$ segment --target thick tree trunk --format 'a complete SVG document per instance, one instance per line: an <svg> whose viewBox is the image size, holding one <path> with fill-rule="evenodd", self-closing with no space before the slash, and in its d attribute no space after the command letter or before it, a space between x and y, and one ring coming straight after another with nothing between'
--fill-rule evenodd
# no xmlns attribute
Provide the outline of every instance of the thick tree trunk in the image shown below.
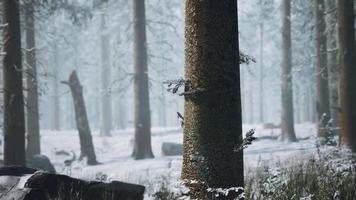
<svg viewBox="0 0 356 200"><path fill-rule="evenodd" d="M16 165L25 166L25 131L24 108L23 85L22 77L21 40L20 27L19 6L17 1L11 0L2 0L3 12L3 22L6 26L3 33L3 46L5 54L3 61L3 70L4 86L3 85L4 96L4 165Z"/></svg>
<svg viewBox="0 0 356 200"><path fill-rule="evenodd" d="M317 122L317 137L325 137L326 133L325 127L329 120L330 116L329 90L328 79L327 56L327 47L326 28L324 15L325 7L324 0L314 0L314 8L315 30L315 42L316 58L315 63L316 67L316 79L317 77L316 86L316 100Z"/></svg>
<svg viewBox="0 0 356 200"><path fill-rule="evenodd" d="M110 43L109 42L109 36L106 24L106 13L107 6L105 2L102 6L101 21L101 60L102 64L101 73L101 98L102 96L101 103L101 125L100 132L102 136L111 136L112 122L112 117L111 92L109 91L111 78L110 54L109 47Z"/></svg>
<svg viewBox="0 0 356 200"><path fill-rule="evenodd" d="M133 0L134 16L134 68L135 72L134 83L134 101L135 115L134 119L135 133L135 139L134 148L132 156L136 159L153 158L154 156L152 152L151 143L151 129L149 96L148 77L147 54L146 30L145 7L145 0Z"/></svg>
<svg viewBox="0 0 356 200"><path fill-rule="evenodd" d="M35 155L41 153L40 142L39 114L38 95L37 71L36 62L35 36L34 10L33 5L31 3L27 4L26 3L25 16L26 46L26 59L27 69L26 73L27 87L28 90L27 95L27 106L26 104L27 112L27 119L26 123L27 127L27 157L30 158Z"/></svg>
<svg viewBox="0 0 356 200"><path fill-rule="evenodd" d="M354 0L338 0L337 3L338 23L339 39L339 60L341 69L340 74L340 102L341 106L340 121L340 125L339 142L342 146L343 144L350 146L353 151L356 152L356 122L355 124L356 116L356 70L356 52L355 48L354 21Z"/></svg>
<svg viewBox="0 0 356 200"><path fill-rule="evenodd" d="M292 63L291 58L292 60L291 43L291 15L290 13L291 9L291 5L290 0L283 0L282 3L282 116L281 125L282 130L281 141L286 141L293 142L297 140L294 129L293 105L292 76L291 70L292 68Z"/></svg>
<svg viewBox="0 0 356 200"><path fill-rule="evenodd" d="M240 71L238 62L238 38L237 1L231 0L226 1L216 0L185 0L185 77L188 82L185 89L186 93L193 93L185 97L184 154L183 159L182 178L190 189L190 199L216 199L216 188L228 189L243 186L243 151L236 152L232 151L242 140L242 125L240 87ZM233 199L237 196L237 192L230 189L226 197L221 193L218 199ZM208 188L213 189L208 192Z"/></svg>
<svg viewBox="0 0 356 200"><path fill-rule="evenodd" d="M95 153L90 129L88 121L87 116L84 99L83 96L83 89L79 81L76 71L73 71L70 76L68 82L65 82L69 85L73 98L75 113L76 123L79 134L81 150L81 158L87 157L87 164L89 165L93 165L98 164Z"/></svg>
<svg viewBox="0 0 356 200"><path fill-rule="evenodd" d="M329 80L330 94L330 116L332 119L334 128L338 126L339 112L339 107L340 109L339 102L339 68L337 56L338 55L337 36L337 31L334 24L337 24L337 16L336 12L331 12L333 13L329 13L327 24L328 30L327 34L328 58ZM327 10L331 10L335 8L336 4L335 0L328 0L327 6Z"/></svg>

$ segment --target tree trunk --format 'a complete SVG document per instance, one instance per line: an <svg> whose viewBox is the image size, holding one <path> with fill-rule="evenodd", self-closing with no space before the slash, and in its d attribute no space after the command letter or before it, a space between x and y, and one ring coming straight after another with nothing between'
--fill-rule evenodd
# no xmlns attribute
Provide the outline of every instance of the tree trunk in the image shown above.
<svg viewBox="0 0 356 200"><path fill-rule="evenodd" d="M282 20L283 18L282 25L282 94L282 115L281 126L282 130L281 141L295 142L297 140L294 129L293 105L292 76L293 76L291 72L292 67L292 63L291 58L292 60L291 43L291 15L290 13L291 9L291 5L290 0L282 0Z"/></svg>
<svg viewBox="0 0 356 200"><path fill-rule="evenodd" d="M161 91L162 97L161 95L160 103L159 108L160 106L159 112L160 110L159 117L159 126L161 127L165 127L167 126L167 122L166 107L166 94L167 92L163 84L161 86Z"/></svg>
<svg viewBox="0 0 356 200"><path fill-rule="evenodd" d="M327 31L328 51L328 65L329 73L330 101L330 116L332 119L334 128L338 126L339 112L339 107L340 109L339 102L339 68L337 56L338 52L337 47L338 49L337 42L337 32L335 26L337 18L336 12L329 13L329 15L327 22L328 32ZM336 4L335 0L328 0L327 6L327 10L331 10L335 8Z"/></svg>
<svg viewBox="0 0 356 200"><path fill-rule="evenodd" d="M240 73L238 55L238 38L237 1L205 0L198 1L194 0L185 0L185 77L188 82L184 91L189 94L185 96L184 154L183 159L182 178L189 188L191 199L216 199L216 188L229 189L236 187L243 186L243 151L236 152L232 151L242 140L242 126L240 86ZM230 189L226 196L220 195L219 199L234 199L238 192ZM213 189L208 192L208 188Z"/></svg>
<svg viewBox="0 0 356 200"><path fill-rule="evenodd" d="M26 104L27 112L27 119L26 123L27 127L27 157L30 158L35 155L41 153L40 142L39 114L38 95L37 69L36 64L35 34L34 9L32 3L26 4L25 15L26 46L26 59L27 69L26 73L27 87L28 90L27 95L27 106Z"/></svg>
<svg viewBox="0 0 356 200"><path fill-rule="evenodd" d="M102 64L101 73L101 100L101 125L100 132L102 136L111 136L112 120L112 116L111 109L112 111L111 100L111 92L108 90L110 89L111 73L109 45L109 36L106 24L106 18L105 20L106 15L105 13L107 8L107 4L103 3L102 7L101 20L101 60Z"/></svg>
<svg viewBox="0 0 356 200"><path fill-rule="evenodd" d="M2 0L3 12L3 24L6 24L3 34L3 44L4 52L6 53L3 59L3 69L4 85L3 87L4 95L4 165L16 165L25 166L25 131L24 108L23 85L22 79L21 38L20 27L19 6L17 1L11 0Z"/></svg>
<svg viewBox="0 0 356 200"><path fill-rule="evenodd" d="M356 153L356 125L355 121L356 117L356 78L356 52L355 48L354 21L354 4L353 0L338 0L337 3L338 23L339 37L339 60L341 69L340 74L340 102L341 106L340 121L340 126L339 143L342 145L348 145Z"/></svg>
<svg viewBox="0 0 356 200"><path fill-rule="evenodd" d="M81 149L81 158L87 157L87 164L89 165L93 165L98 164L95 153L90 129L88 121L87 116L84 99L83 96L83 89L77 76L76 71L73 71L70 76L68 82L66 82L69 86L72 94L74 105L75 112L76 124L79 134L80 143Z"/></svg>
<svg viewBox="0 0 356 200"><path fill-rule="evenodd" d="M135 133L135 139L134 148L132 156L136 159L153 158L154 156L152 152L151 143L151 126L150 115L149 96L148 77L147 54L146 30L145 7L145 0L133 0L134 14L134 68L135 72L134 79L134 103L135 115L134 119Z"/></svg>
<svg viewBox="0 0 356 200"><path fill-rule="evenodd" d="M58 65L59 67L58 60L58 52L59 54L58 47L56 41L53 41L53 54L54 58L53 73L53 103L53 107L52 125L52 130L60 130L60 108L59 97L58 70Z"/></svg>
<svg viewBox="0 0 356 200"><path fill-rule="evenodd" d="M262 125L264 122L264 97L265 99L264 92L264 77L263 54L264 41L263 34L263 23L261 23L260 26L260 78L259 82L260 94L260 117L259 121Z"/></svg>
<svg viewBox="0 0 356 200"><path fill-rule="evenodd" d="M329 90L328 79L327 56L327 50L326 52L327 43L326 32L325 34L326 28L324 15L325 7L324 0L314 0L314 7L315 29L315 38L316 62L315 60L316 68L316 76L317 80L316 85L316 100L317 122L317 137L325 137L326 133L325 127L329 120L330 116Z"/></svg>

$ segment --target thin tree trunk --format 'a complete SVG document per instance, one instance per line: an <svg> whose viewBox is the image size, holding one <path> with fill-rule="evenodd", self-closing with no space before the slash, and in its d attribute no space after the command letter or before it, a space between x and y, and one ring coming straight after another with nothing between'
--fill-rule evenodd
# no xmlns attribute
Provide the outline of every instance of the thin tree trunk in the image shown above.
<svg viewBox="0 0 356 200"><path fill-rule="evenodd" d="M27 112L27 119L26 123L27 127L27 156L30 158L35 155L41 153L40 142L39 112L38 97L38 90L37 73L36 60L35 37L35 31L34 10L33 5L30 3L26 4L25 17L26 45L26 59L27 69L26 73L27 87L28 90L27 95L27 106L26 104Z"/></svg>
<svg viewBox="0 0 356 200"><path fill-rule="evenodd" d="M160 118L159 116L160 126L162 127L166 127L167 125L166 108L166 93L167 93L163 84L161 86L161 92L162 96L160 106L159 104L160 108Z"/></svg>
<svg viewBox="0 0 356 200"><path fill-rule="evenodd" d="M72 94L75 112L76 124L79 134L81 150L81 158L87 157L87 164L89 165L93 165L98 164L95 153L90 129L87 117L87 113L86 111L85 104L83 96L83 89L80 83L77 75L75 69L71 74L69 78L68 82L64 82L69 85Z"/></svg>
<svg viewBox="0 0 356 200"><path fill-rule="evenodd" d="M315 29L315 41L316 59L315 63L316 63L316 75L317 80L316 85L316 100L317 122L317 137L325 137L326 133L325 127L329 120L330 116L329 90L328 79L327 56L327 48L326 28L324 15L325 7L324 0L314 0L314 7Z"/></svg>
<svg viewBox="0 0 356 200"><path fill-rule="evenodd" d="M240 71L238 62L238 36L237 1L205 0L185 0L185 77L188 82L184 91L192 94L185 97L184 120L184 148L182 178L190 189L190 199L216 199L217 192L213 189L220 188L225 189L243 186L243 151L236 152L232 151L242 140L242 127L240 81ZM220 194L219 199L234 199L238 192L230 190L226 196Z"/></svg>
<svg viewBox="0 0 356 200"><path fill-rule="evenodd" d="M106 24L106 15L105 13L107 8L107 4L105 2L102 6L101 21L101 60L102 64L101 71L101 92L102 90L101 97L102 97L101 102L101 125L100 132L102 136L111 136L112 122L112 114L111 109L112 111L111 98L111 93L109 90L110 84L111 78L110 80L111 74L110 58L109 45L109 36Z"/></svg>
<svg viewBox="0 0 356 200"><path fill-rule="evenodd" d="M60 109L59 96L58 69L59 64L58 61L58 52L59 54L58 47L56 41L54 41L53 45L53 49L54 53L53 54L54 58L53 73L53 107L52 126L52 130L60 130Z"/></svg>
<svg viewBox="0 0 356 200"><path fill-rule="evenodd" d="M259 121L262 125L264 122L264 70L263 61L264 63L263 56L264 39L263 36L263 23L261 23L260 26L260 78L259 82L260 86L260 117Z"/></svg>
<svg viewBox="0 0 356 200"><path fill-rule="evenodd" d="M353 151L356 152L356 125L355 121L356 117L356 71L356 53L355 46L354 23L355 25L354 16L354 0L338 0L337 3L338 23L339 39L339 60L341 69L340 74L340 101L341 105L340 122L339 144L346 145L350 146Z"/></svg>
<svg viewBox="0 0 356 200"><path fill-rule="evenodd" d="M150 115L149 94L148 77L147 54L146 28L145 9L145 0L133 0L134 14L134 68L135 72L134 83L134 101L135 115L134 119L135 133L135 139L134 148L132 156L136 159L153 158L154 156L152 152L151 143L151 124Z"/></svg>
<svg viewBox="0 0 356 200"><path fill-rule="evenodd" d="M291 9L291 5L290 0L282 0L282 20L283 18L282 25L282 124L281 122L282 130L281 141L287 141L292 142L297 141L294 129L293 104L292 77L291 68L292 70L292 63L291 58L292 60L291 43L291 15L290 13Z"/></svg>
<svg viewBox="0 0 356 200"><path fill-rule="evenodd" d="M24 108L23 85L22 77L21 40L20 26L19 7L18 2L13 0L2 0L3 12L3 22L6 26L3 33L3 44L4 52L6 53L3 59L3 71L4 85L3 87L4 95L4 165L16 165L25 166L25 131Z"/></svg>

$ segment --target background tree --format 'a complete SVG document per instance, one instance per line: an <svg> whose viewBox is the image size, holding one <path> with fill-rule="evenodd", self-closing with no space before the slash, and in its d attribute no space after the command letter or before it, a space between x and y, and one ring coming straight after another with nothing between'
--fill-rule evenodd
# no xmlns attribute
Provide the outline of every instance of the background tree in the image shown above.
<svg viewBox="0 0 356 200"><path fill-rule="evenodd" d="M108 34L108 30L106 22L106 15L108 3L104 0L102 3L101 8L100 34L101 46L101 95L101 126L100 131L103 136L110 136L111 134L112 123L111 102L111 93L110 89L111 75L110 50L110 35Z"/></svg>
<svg viewBox="0 0 356 200"><path fill-rule="evenodd" d="M339 112L340 108L339 103L339 73L338 56L337 33L337 26L336 28L337 23L336 2L335 0L326 0L326 10L329 12L326 12L326 23L327 45L327 59L329 75L330 101L330 118L331 116L333 126L336 127L338 126Z"/></svg>
<svg viewBox="0 0 356 200"><path fill-rule="evenodd" d="M314 8L315 30L315 36L314 34L316 57L315 56L316 82L316 100L317 122L317 137L325 137L326 132L325 127L328 122L330 118L329 88L328 79L327 54L327 39L326 34L325 13L324 15L325 9L325 5L324 0L314 0Z"/></svg>
<svg viewBox="0 0 356 200"><path fill-rule="evenodd" d="M3 87L4 93L4 165L18 165L25 166L25 132L24 109L23 87L22 76L21 41L19 5L17 1L11 0L5 0L2 2L3 10L2 8L3 16L3 22L6 26L3 33L3 40L5 56L3 62L3 71L4 83Z"/></svg>
<svg viewBox="0 0 356 200"><path fill-rule="evenodd" d="M132 155L135 159L154 158L152 151L151 144L151 126L150 111L149 94L148 77L147 54L146 26L145 11L145 0L134 0L133 3L134 34L134 109L135 115L134 117L135 135L134 149Z"/></svg>
<svg viewBox="0 0 356 200"><path fill-rule="evenodd" d="M340 123L339 144L343 145L344 144L350 146L353 151L356 152L356 122L355 124L356 116L356 78L356 55L355 44L354 23L355 25L354 16L354 0L337 0L338 26L339 48L340 76L340 100L341 108L340 119Z"/></svg>
<svg viewBox="0 0 356 200"><path fill-rule="evenodd" d="M31 2L27 2L25 6L25 22L26 44L26 52L25 56L26 60L25 64L26 68L27 98L27 102L26 106L27 112L26 124L27 136L27 155L30 159L34 155L41 153L40 142L40 134L39 117L38 94L37 71L36 60L35 29L35 25L34 6Z"/></svg>
<svg viewBox="0 0 356 200"><path fill-rule="evenodd" d="M72 94L74 107L75 111L76 125L79 133L80 145L81 152L80 159L87 158L87 165L94 165L98 164L92 140L91 132L87 117L87 115L84 98L83 97L83 89L75 70L70 75L68 82L62 82L69 85Z"/></svg>
<svg viewBox="0 0 356 200"><path fill-rule="evenodd" d="M297 140L294 129L293 104L292 78L292 74L291 72L292 68L292 64L291 39L291 4L289 0L282 0L282 95L282 115L281 126L282 130L281 141L288 141L293 142Z"/></svg>
<svg viewBox="0 0 356 200"><path fill-rule="evenodd" d="M190 188L190 198L195 199L214 199L215 192L207 189L221 188L226 189L234 187L243 186L243 151L233 153L234 146L242 142L242 129L239 68L238 51L237 1L203 0L204 1L185 0L185 77L187 82L185 90L184 147L182 178ZM219 197L219 199L232 199L237 196L237 191L230 191L226 197Z"/></svg>

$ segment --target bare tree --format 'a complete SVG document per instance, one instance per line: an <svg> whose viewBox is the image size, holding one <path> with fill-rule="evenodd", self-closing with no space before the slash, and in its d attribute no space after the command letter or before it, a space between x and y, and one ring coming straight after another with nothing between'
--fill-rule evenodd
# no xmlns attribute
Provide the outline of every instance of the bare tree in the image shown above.
<svg viewBox="0 0 356 200"><path fill-rule="evenodd" d="M282 134L280 139L283 141L288 141L292 142L297 141L294 128L293 106L292 75L291 71L292 67L292 63L291 38L291 4L290 0L282 0L282 118L281 122Z"/></svg>
<svg viewBox="0 0 356 200"><path fill-rule="evenodd" d="M26 74L27 90L28 88L27 97L27 102L26 106L27 110L27 116L26 120L27 130L27 156L30 158L35 155L41 153L40 142L40 135L39 116L38 93L37 71L36 60L35 32L35 25L34 8L33 4L30 2L26 3L25 12L25 22L26 44L26 61L27 67Z"/></svg>
<svg viewBox="0 0 356 200"><path fill-rule="evenodd" d="M146 28L145 9L145 0L133 0L134 26L134 68L135 72L134 77L134 100L135 118L134 122L135 128L135 138L134 149L132 155L135 159L153 158L154 156L152 152L151 143L151 124L150 113L149 98L148 77L147 54Z"/></svg>
<svg viewBox="0 0 356 200"><path fill-rule="evenodd" d="M75 112L76 123L79 134L80 143L81 151L81 158L87 157L87 164L89 165L93 165L98 164L96 157L93 143L89 124L88 122L84 99L83 96L83 88L76 73L76 71L73 71L70 75L69 80L66 82L62 82L69 85L72 94Z"/></svg>
<svg viewBox="0 0 356 200"><path fill-rule="evenodd" d="M101 92L102 90L101 98L102 96L101 103L101 124L100 129L101 135L106 136L111 136L112 120L112 116L111 109L112 111L111 100L111 93L109 90L110 79L111 75L110 54L109 49L110 49L109 44L110 46L109 39L109 35L106 23L106 17L107 3L104 2L101 6L102 6L101 15L101 26L100 24L101 33L100 37L101 43L101 60L102 64L101 69Z"/></svg>

